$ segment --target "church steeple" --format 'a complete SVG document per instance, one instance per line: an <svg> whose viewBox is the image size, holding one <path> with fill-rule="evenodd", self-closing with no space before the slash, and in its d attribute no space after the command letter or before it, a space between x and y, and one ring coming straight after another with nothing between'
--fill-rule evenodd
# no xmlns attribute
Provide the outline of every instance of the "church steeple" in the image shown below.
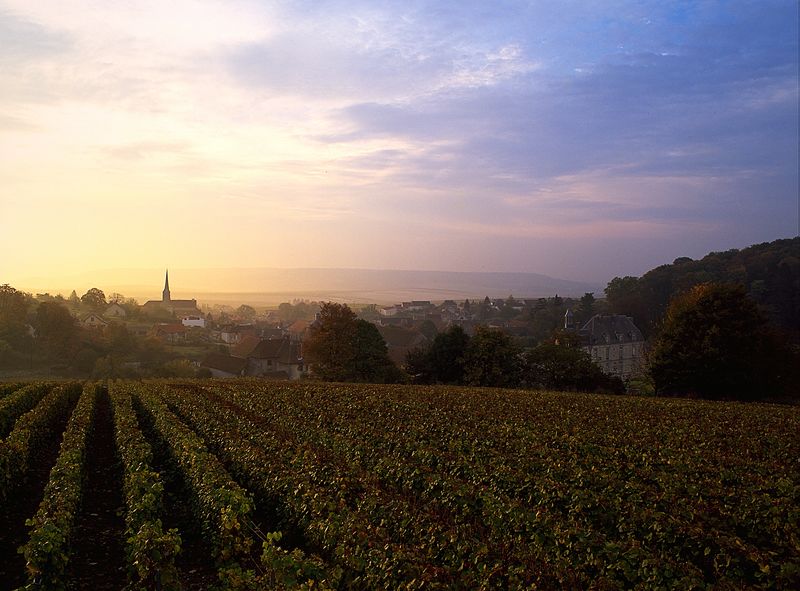
<svg viewBox="0 0 800 591"><path fill-rule="evenodd" d="M169 302L171 298L170 297L170 293L168 277L168 270L166 270L165 281L165 285L164 289L162 293L162 301L165 302Z"/></svg>

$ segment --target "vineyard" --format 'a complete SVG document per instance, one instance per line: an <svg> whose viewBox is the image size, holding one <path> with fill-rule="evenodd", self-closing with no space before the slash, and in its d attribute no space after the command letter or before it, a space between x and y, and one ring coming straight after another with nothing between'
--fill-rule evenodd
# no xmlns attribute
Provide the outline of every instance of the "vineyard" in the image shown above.
<svg viewBox="0 0 800 591"><path fill-rule="evenodd" d="M0 385L0 589L421 589L800 589L800 411L799 407L446 387L383 386L229 380Z"/></svg>

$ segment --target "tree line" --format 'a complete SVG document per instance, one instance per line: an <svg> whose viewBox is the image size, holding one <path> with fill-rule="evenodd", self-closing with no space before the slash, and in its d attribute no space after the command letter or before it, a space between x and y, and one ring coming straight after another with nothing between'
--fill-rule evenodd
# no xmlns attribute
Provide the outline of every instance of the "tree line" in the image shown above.
<svg viewBox="0 0 800 591"><path fill-rule="evenodd" d="M522 387L555 390L599 391L624 393L624 385L620 379L605 374L591 360L587 354L576 346L557 345L551 341L526 351L504 332L479 325L471 337L457 324L437 334L429 344L408 353L403 369L396 367L389 358L386 344L375 325L360 318L345 304L323 303L319 316L303 345L304 358L316 378L332 381L435 384L515 388Z"/></svg>
<svg viewBox="0 0 800 591"><path fill-rule="evenodd" d="M100 378L117 377L190 377L196 375L196 370L187 362L175 358L157 338L142 338L131 333L124 323L111 321L101 330L85 330L72 312L101 312L111 303L117 303L125 309L129 318L140 314L136 301L114 293L107 299L102 289L92 288L80 297L73 291L69 298L41 294L36 298L5 284L0 286L0 370L34 372L53 372L65 375Z"/></svg>

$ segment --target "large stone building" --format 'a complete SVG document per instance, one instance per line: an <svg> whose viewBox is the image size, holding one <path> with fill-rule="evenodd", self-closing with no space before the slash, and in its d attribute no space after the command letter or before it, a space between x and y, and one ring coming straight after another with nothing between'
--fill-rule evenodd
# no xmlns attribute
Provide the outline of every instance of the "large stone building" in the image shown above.
<svg viewBox="0 0 800 591"><path fill-rule="evenodd" d="M155 300L147 301L142 307L143 311L152 315L158 315L166 312L180 319L191 316L200 317L201 313L197 306L197 302L195 299L185 300L172 300L169 287L168 271L166 271L164 288L162 292L162 300Z"/></svg>
<svg viewBox="0 0 800 591"><path fill-rule="evenodd" d="M568 310L565 316L565 330L577 330L581 340L581 348L589 354L592 360L596 364L606 373L627 380L639 372L644 355L645 341L641 332L635 325L631 317L623 315L595 315L578 330L574 323L572 312Z"/></svg>

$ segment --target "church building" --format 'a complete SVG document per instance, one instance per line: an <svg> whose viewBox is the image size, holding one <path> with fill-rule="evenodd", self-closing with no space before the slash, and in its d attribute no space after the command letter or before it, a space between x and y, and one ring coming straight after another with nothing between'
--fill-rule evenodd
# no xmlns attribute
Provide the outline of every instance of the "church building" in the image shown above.
<svg viewBox="0 0 800 591"><path fill-rule="evenodd" d="M145 313L157 314L164 311L174 314L177 318L181 318L189 316L200 316L201 313L197 306L197 302L195 299L185 300L172 300L169 286L168 269L165 276L165 283L161 300L151 300L146 302L142 308Z"/></svg>

